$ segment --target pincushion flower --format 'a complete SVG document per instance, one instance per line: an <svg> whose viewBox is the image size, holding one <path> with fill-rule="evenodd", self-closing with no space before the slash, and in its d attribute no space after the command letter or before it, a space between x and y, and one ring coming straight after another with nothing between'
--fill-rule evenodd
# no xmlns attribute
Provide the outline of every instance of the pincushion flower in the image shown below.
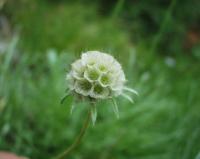
<svg viewBox="0 0 200 159"><path fill-rule="evenodd" d="M66 76L69 92L72 93L94 102L98 100L111 99L113 102L113 109L118 117L118 108L116 102L114 98L121 95L127 99L131 102L133 102L132 98L127 94L127 91L137 94L137 92L133 89L126 87L126 80L124 72L119 62L115 58L108 54L97 51L89 51L82 54L80 59L76 60L71 66L71 70ZM92 118L94 123L96 119L96 108L97 107L93 106L95 117Z"/></svg>
<svg viewBox="0 0 200 159"><path fill-rule="evenodd" d="M136 94L138 93L133 89L126 87L126 80L124 72L121 65L115 58L108 54L97 51L89 51L82 54L80 59L77 60L71 64L71 70L67 74L66 78L67 80L68 92L61 101L61 103L70 95L74 95L78 98L84 99L90 101L91 103L89 107L88 115L78 136L73 144L67 149L62 153L58 155L55 159L62 159L66 158L73 149L78 146L89 124L90 118L94 125L97 115L97 111L95 103L99 100L104 100L108 99L112 100L113 104L113 109L118 118L118 107L114 97L123 96L131 102L133 102L132 98L126 93L130 92ZM71 111L71 113L74 107L73 104Z"/></svg>

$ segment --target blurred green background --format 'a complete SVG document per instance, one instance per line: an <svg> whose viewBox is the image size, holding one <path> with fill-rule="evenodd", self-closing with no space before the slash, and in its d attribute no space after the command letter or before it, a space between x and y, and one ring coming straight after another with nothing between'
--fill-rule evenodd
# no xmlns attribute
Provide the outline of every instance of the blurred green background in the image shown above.
<svg viewBox="0 0 200 159"><path fill-rule="evenodd" d="M140 96L135 99L135 104L131 104L122 98L118 98L121 119L117 120L112 111L110 102L99 102L98 107L99 112L96 126L90 127L82 143L71 155L70 159L196 159L200 159L200 32L200 0L95 0L91 1L87 0L0 0L0 150L9 151L35 159L47 159L61 152L72 143L79 130L86 115L85 112L87 105L83 103L77 103L77 108L71 116L70 113L71 97L61 106L60 101L66 87L65 74L70 68L70 64L86 50L97 50L109 53L121 62L128 79L128 85L134 88L139 92Z"/></svg>

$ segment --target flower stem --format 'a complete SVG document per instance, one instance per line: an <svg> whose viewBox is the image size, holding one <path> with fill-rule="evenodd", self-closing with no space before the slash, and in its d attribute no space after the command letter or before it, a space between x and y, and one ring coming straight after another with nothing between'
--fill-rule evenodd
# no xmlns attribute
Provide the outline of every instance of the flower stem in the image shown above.
<svg viewBox="0 0 200 159"><path fill-rule="evenodd" d="M71 152L79 145L89 125L89 124L91 117L91 110L89 110L88 113L87 117L79 134L72 145L66 149L63 153L60 154L56 157L53 159L63 159L67 157L70 153Z"/></svg>

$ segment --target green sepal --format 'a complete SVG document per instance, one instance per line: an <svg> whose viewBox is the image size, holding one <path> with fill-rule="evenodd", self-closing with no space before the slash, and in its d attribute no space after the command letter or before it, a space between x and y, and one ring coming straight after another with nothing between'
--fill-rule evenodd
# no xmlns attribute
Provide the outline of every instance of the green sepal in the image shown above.
<svg viewBox="0 0 200 159"><path fill-rule="evenodd" d="M63 104L66 99L72 94L68 93L65 95L63 95L65 96L61 98L60 104Z"/></svg>
<svg viewBox="0 0 200 159"><path fill-rule="evenodd" d="M94 104L92 104L91 109L91 118L93 126L94 126L97 118L97 112L96 105Z"/></svg>
<svg viewBox="0 0 200 159"><path fill-rule="evenodd" d="M118 106L115 99L113 98L111 98L113 104L112 105L113 110L117 118L119 118L119 111Z"/></svg>
<svg viewBox="0 0 200 159"><path fill-rule="evenodd" d="M132 103L134 103L133 99L128 95L124 93L121 94L121 95Z"/></svg>
<svg viewBox="0 0 200 159"><path fill-rule="evenodd" d="M70 111L71 116L73 112L75 108L75 107L74 103L72 103Z"/></svg>

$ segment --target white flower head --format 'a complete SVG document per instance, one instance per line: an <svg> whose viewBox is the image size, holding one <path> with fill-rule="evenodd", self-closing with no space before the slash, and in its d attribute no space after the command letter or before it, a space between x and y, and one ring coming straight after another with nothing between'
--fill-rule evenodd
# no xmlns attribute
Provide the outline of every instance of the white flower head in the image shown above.
<svg viewBox="0 0 200 159"><path fill-rule="evenodd" d="M124 91L128 91L133 93L137 93L135 90L125 87L126 80L124 72L119 62L114 58L111 55L97 51L90 51L83 53L80 59L76 60L71 66L71 70L67 75L68 89L69 87L70 92L74 92L74 93L89 99L92 99L93 101L103 99L112 99L117 96L121 95L126 98L132 102L132 99L128 95L124 93ZM114 102L115 110L116 113L116 102Z"/></svg>

